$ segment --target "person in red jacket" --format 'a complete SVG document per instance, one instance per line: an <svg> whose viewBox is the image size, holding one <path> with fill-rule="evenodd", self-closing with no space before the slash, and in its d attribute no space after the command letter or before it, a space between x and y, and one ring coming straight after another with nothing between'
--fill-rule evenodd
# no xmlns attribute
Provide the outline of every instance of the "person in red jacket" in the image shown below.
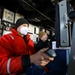
<svg viewBox="0 0 75 75"><path fill-rule="evenodd" d="M50 62L50 61L55 60L44 53L48 48L46 48L39 50L36 54L36 50L34 48L34 44L30 38L30 35L28 33L28 28L29 24L27 20L23 18L19 18L21 19L18 19L16 23L14 28L11 28L11 33L7 34L4 35L0 37L0 75L15 75L19 74L24 73L27 68L30 67L32 63L33 63L39 66L44 66Z"/></svg>

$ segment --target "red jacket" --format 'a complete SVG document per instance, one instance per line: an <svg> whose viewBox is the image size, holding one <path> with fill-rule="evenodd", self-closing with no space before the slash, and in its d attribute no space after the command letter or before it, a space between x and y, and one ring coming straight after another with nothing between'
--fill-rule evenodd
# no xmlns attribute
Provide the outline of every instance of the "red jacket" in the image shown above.
<svg viewBox="0 0 75 75"><path fill-rule="evenodd" d="M9 75L8 72L10 72L16 75L16 73L22 72L23 70L22 66L21 57L25 54L30 54L30 55L35 53L33 41L32 43L32 40L30 40L30 36L28 34L26 37L26 42L24 41L22 37L17 33L19 32L16 32L16 30L12 28L11 30L12 32L8 34L4 35L0 37L0 75ZM27 44L25 43L28 42Z"/></svg>

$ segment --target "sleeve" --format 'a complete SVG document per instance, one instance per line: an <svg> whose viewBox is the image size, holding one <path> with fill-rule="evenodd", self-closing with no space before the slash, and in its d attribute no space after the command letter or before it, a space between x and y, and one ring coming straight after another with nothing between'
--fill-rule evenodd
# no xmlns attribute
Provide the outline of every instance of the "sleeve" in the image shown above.
<svg viewBox="0 0 75 75"><path fill-rule="evenodd" d="M17 57L9 57L9 54L5 51L8 49L6 49L1 46L0 47L0 75L3 75L14 74L23 72L26 68L30 66L30 56L29 55L25 55Z"/></svg>

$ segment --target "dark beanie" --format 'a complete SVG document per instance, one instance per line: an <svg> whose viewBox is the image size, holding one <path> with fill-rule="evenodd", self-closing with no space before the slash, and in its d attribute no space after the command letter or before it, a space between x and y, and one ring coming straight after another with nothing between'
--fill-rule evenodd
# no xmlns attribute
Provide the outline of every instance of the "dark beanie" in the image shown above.
<svg viewBox="0 0 75 75"><path fill-rule="evenodd" d="M16 28L23 24L28 24L29 27L29 22L24 18L20 18L16 21L15 28L18 29Z"/></svg>

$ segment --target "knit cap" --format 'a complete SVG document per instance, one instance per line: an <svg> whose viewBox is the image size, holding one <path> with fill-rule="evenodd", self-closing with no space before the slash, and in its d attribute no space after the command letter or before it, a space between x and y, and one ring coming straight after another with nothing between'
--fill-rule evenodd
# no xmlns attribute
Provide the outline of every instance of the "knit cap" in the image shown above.
<svg viewBox="0 0 75 75"><path fill-rule="evenodd" d="M16 28L23 24L28 24L29 26L29 22L24 18L20 18L16 21L15 28L18 29Z"/></svg>

